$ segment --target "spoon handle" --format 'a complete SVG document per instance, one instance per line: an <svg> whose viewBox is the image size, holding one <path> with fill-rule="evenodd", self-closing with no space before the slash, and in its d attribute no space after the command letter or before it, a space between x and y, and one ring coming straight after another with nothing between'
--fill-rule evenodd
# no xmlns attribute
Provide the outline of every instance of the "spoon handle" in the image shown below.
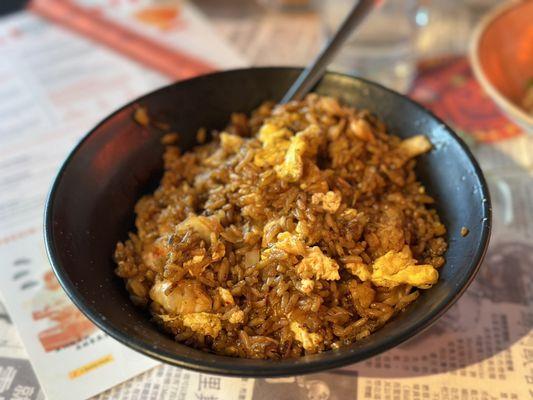
<svg viewBox="0 0 533 400"><path fill-rule="evenodd" d="M324 74L330 62L356 27L363 21L371 9L381 2L381 0L360 0L354 6L333 37L322 50L321 52L311 64L304 69L286 93L280 103L284 104L292 100L301 100L314 86Z"/></svg>

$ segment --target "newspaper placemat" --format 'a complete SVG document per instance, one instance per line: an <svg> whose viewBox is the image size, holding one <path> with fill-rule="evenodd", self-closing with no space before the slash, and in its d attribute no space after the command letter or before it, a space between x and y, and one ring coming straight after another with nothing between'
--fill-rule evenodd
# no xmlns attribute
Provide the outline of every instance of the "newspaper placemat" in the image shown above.
<svg viewBox="0 0 533 400"><path fill-rule="evenodd" d="M41 389L39 383L28 358L28 356L19 338L18 333L2 303L0 301L0 399L13 399L44 400L44 394Z"/></svg>
<svg viewBox="0 0 533 400"><path fill-rule="evenodd" d="M77 140L107 114L133 98L168 83L168 78L89 40L70 32L28 12L23 12L0 19L0 162L0 290L43 389L50 399L81 399L95 395L157 365L155 361L127 348L101 332L80 313L68 299L57 283L46 259L42 234L42 218L45 197L59 166ZM0 365L0 398L32 399L42 395L24 353L12 353ZM231 53L218 59L226 65L235 61ZM26 390L18 380L23 377L28 382Z"/></svg>
<svg viewBox="0 0 533 400"><path fill-rule="evenodd" d="M154 1L150 0L121 1L113 0L32 0L29 4L30 10L103 45L173 79L184 79L204 73L212 72L221 68L227 69L246 66L247 62L215 32L203 15L187 1L177 0Z"/></svg>

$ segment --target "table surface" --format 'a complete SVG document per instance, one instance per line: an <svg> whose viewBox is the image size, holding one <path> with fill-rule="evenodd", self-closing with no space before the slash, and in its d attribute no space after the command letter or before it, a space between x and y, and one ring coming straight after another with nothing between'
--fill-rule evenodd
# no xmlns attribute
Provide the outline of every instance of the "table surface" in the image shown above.
<svg viewBox="0 0 533 400"><path fill-rule="evenodd" d="M309 62L322 45L324 40L318 13L313 11L298 13L282 13L264 9L253 0L195 0L194 2L210 19L219 32L254 65L303 65ZM528 214L533 215L530 202L525 201L528 189L533 194L531 177L533 173L533 137L521 134L510 140L502 140L489 143L480 142L472 144L472 149L478 158L490 182L491 190L496 189L493 194L493 201L495 208L495 225L499 224L498 233L492 237L495 245L502 241L502 238L511 232L521 233L525 238L530 237L531 228L527 227ZM425 50L424 56L432 57L447 53L462 54L468 41L462 35L467 35L474 22L479 18L479 12L470 10L459 15L454 25L441 24L431 31L422 32L420 44ZM523 211L515 210L515 218L503 228L502 220L507 218L507 214L500 216L499 212L506 206L498 193L498 188L507 186L512 189L515 204L522 204ZM16 8L26 0L0 0L0 15ZM119 398L120 391L129 392L127 384L123 384L98 398ZM444 31L454 29L462 33L450 38ZM147 377L139 377L139 382ZM525 218L516 218L521 214Z"/></svg>

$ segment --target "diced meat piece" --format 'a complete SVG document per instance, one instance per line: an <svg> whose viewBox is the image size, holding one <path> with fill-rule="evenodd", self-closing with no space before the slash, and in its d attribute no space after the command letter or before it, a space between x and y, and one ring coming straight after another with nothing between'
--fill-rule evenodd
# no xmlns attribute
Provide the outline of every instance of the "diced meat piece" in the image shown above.
<svg viewBox="0 0 533 400"><path fill-rule="evenodd" d="M215 338L217 337L222 327L220 319L218 315L205 312L197 312L184 315L182 320L184 326L188 327L195 332L208 336Z"/></svg>
<svg viewBox="0 0 533 400"><path fill-rule="evenodd" d="M185 280L181 281L171 290L172 283L168 281L164 280L155 283L150 290L150 298L155 302L161 305L168 313L175 314L186 314L190 313L210 311L212 306L212 301L209 295L203 290L202 286L198 281L190 280Z"/></svg>
<svg viewBox="0 0 533 400"><path fill-rule="evenodd" d="M178 232L188 230L193 230L207 243L211 244L211 234L213 233L217 235L223 230L218 219L212 216L211 217L192 215L187 218L179 224L178 229L177 227Z"/></svg>
<svg viewBox="0 0 533 400"><path fill-rule="evenodd" d="M405 218L401 209L396 206L391 206L385 205L383 210L379 218L379 222L374 226L373 230L366 233L365 238L367 241L370 253L373 258L383 255L389 251L400 252L405 244L406 242L404 227L405 225Z"/></svg>
<svg viewBox="0 0 533 400"><path fill-rule="evenodd" d="M158 239L152 243L144 246L142 253L142 258L144 265L145 265L152 270L160 272L166 262L168 253L169 252L168 237L166 236Z"/></svg>
<svg viewBox="0 0 533 400"><path fill-rule="evenodd" d="M380 239L381 247L385 252L390 251L401 251L405 242L405 237L404 228L405 218L402 211L397 207L386 207L380 218L380 222L377 233Z"/></svg>

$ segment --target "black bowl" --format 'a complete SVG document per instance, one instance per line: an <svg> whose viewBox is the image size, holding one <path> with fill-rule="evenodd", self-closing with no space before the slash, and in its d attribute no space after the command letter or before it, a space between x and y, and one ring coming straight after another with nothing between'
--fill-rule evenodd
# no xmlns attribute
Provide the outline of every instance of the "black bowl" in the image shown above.
<svg viewBox="0 0 533 400"><path fill-rule="evenodd" d="M319 371L360 361L389 349L410 338L437 320L462 294L474 277L480 265L489 241L491 209L488 190L482 172L465 144L441 121L408 98L365 80L329 72L316 87L316 93L334 96L346 104L371 110L386 123L391 133L404 137L422 133L428 136L434 146L433 151L419 158L417 170L419 178L437 201L436 207L448 230L447 238L449 246L439 282L429 290L423 291L419 299L387 325L366 339L338 350L282 361L253 360L224 357L199 351L177 343L151 323L148 315L130 302L122 280L115 277L112 256L116 242L125 239L134 222L133 207L140 196L154 189L162 173L162 157L161 133L140 127L131 118L136 105L145 106L156 119L169 123L174 131L180 132L182 149L190 149L195 143L195 134L198 127L224 128L232 111L249 112L266 99L279 100L301 70L296 68L253 68L211 74L170 85L142 97L118 110L94 128L73 150L58 173L47 202L45 220L45 237L49 258L61 285L80 310L99 327L117 340L142 353L170 364L208 373L242 376L269 376L292 375ZM470 232L465 238L459 233L464 225Z"/></svg>

